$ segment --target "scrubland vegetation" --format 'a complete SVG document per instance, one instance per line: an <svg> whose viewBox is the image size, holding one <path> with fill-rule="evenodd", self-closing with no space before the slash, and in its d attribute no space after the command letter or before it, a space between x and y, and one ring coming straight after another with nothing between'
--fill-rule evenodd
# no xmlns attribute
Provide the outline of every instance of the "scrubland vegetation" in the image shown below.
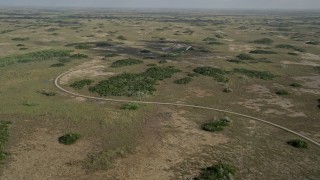
<svg viewBox="0 0 320 180"><path fill-rule="evenodd" d="M294 13L282 12L234 11L226 12L215 11L147 12L118 10L38 10L21 9L14 11L0 9L0 119L0 179L21 179L25 178L34 179L113 179L218 179L317 179L319 175L319 149L315 144L281 129L248 117L250 116L274 123L302 134L318 142L319 112L320 105L318 80L320 71L319 54L319 12ZM54 82L66 92L56 88Z"/></svg>

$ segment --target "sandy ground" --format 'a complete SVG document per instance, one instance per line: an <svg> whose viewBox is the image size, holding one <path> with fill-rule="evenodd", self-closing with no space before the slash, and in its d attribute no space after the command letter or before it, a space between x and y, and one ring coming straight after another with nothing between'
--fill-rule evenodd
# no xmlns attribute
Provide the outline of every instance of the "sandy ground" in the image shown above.
<svg viewBox="0 0 320 180"><path fill-rule="evenodd" d="M298 65L313 66L320 66L320 64L310 61L304 60L299 62L287 61L281 61L282 64L288 65L292 64L293 65Z"/></svg>
<svg viewBox="0 0 320 180"><path fill-rule="evenodd" d="M148 127L153 131L150 135L149 132L142 140L139 146L137 147L136 152L116 161L113 168L106 175L103 172L94 174L96 179L101 179L114 177L118 177L114 179L134 179L138 180L145 179L159 180L170 179L182 179L193 178L191 177L183 177L180 175L176 175L174 169L176 165L185 161L189 157L194 154L198 154L202 152L204 147L209 146L214 146L219 144L228 142L228 138L223 135L203 131L200 129L198 124L183 117L185 111L181 110L177 112L169 109L165 108L165 112L163 112L159 115L160 127ZM195 171L192 169L185 169L189 172Z"/></svg>
<svg viewBox="0 0 320 180"><path fill-rule="evenodd" d="M249 45L243 45L229 44L229 51L236 52L247 52L255 49L255 48Z"/></svg>
<svg viewBox="0 0 320 180"><path fill-rule="evenodd" d="M247 88L247 92L256 94L260 97L256 99L246 99L246 100L242 102L238 102L238 104L242 105L247 108L250 109L267 114L284 115L284 116L295 117L306 117L305 113L299 111L295 111L294 108L295 107L292 101L283 97L281 97L271 92L267 87L260 85L257 84L250 86Z"/></svg>
<svg viewBox="0 0 320 180"><path fill-rule="evenodd" d="M69 69L73 71L72 72L67 74L60 79L60 83L63 85L64 85L68 84L71 79L87 77L92 77L103 76L114 75L114 73L108 72L104 72L104 69L107 67L104 65L98 65L102 62L102 58L104 57L96 57L96 58L88 62L86 62L82 64L71 69Z"/></svg>
<svg viewBox="0 0 320 180"><path fill-rule="evenodd" d="M73 164L71 163L81 161L90 151L92 147L89 142L81 140L71 146L62 145L58 143L57 138L61 136L61 132L53 131L43 128L37 128L34 132L23 139L21 141L17 146L10 150L12 160L8 167L4 169L1 179L4 180L41 180L46 179L50 180L61 179L71 179L76 178L84 174L84 170L82 169L81 164Z"/></svg>

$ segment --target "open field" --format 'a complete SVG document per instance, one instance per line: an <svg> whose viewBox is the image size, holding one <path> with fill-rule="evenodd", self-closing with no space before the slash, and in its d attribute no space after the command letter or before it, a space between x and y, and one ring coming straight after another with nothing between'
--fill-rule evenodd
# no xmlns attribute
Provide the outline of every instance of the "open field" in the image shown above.
<svg viewBox="0 0 320 180"><path fill-rule="evenodd" d="M320 14L316 12L200 11L164 11L72 10L57 11L53 10L1 9L0 16L0 179L191 179L202 176L204 169L222 163L234 171L234 179L318 179L320 175L320 147L308 140L273 126L238 115L191 107L138 103L143 102L156 102L193 105L219 109L254 117L282 126L320 143ZM55 79L60 87L75 94L66 93L54 85ZM106 101L102 98L120 100L124 102ZM85 97L98 97L100 100Z"/></svg>

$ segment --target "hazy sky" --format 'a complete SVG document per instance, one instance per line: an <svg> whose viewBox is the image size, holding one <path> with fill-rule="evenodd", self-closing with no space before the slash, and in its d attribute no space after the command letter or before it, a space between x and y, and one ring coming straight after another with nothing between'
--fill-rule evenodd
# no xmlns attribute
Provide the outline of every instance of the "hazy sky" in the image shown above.
<svg viewBox="0 0 320 180"><path fill-rule="evenodd" d="M320 9L320 0L0 0L0 6L38 6L55 7L59 6L74 7L103 7L110 8L114 7L145 8L151 7L152 8L205 8L207 9L212 8L219 9L221 8L262 9Z"/></svg>

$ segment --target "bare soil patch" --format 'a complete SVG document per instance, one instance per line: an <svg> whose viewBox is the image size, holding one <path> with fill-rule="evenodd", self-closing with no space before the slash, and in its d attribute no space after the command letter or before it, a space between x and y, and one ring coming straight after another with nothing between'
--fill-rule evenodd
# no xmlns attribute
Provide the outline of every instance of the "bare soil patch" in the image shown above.
<svg viewBox="0 0 320 180"><path fill-rule="evenodd" d="M69 70L73 71L65 75L60 79L60 83L63 85L64 85L68 84L71 79L78 78L103 76L113 75L115 73L108 72L104 72L104 69L107 68L103 65L99 65L102 61L101 59L104 57L98 57L88 62L86 62Z"/></svg>
<svg viewBox="0 0 320 180"><path fill-rule="evenodd" d="M304 60L304 61L297 62L289 61L281 61L281 63L287 65L292 65L290 64L294 65L298 65L311 66L316 66L314 67L319 66L320 66L320 64L314 63L316 62L308 61Z"/></svg>
<svg viewBox="0 0 320 180"><path fill-rule="evenodd" d="M243 45L229 44L229 51L236 52L247 52L255 49L255 48L249 45Z"/></svg>
<svg viewBox="0 0 320 180"><path fill-rule="evenodd" d="M315 54L310 53L306 53L302 55L302 58L305 59L311 60L315 60L319 61L320 60L320 56Z"/></svg>
<svg viewBox="0 0 320 180"><path fill-rule="evenodd" d="M238 102L238 104L242 105L247 108L250 109L267 114L283 115L291 117L307 117L304 113L299 111L295 111L293 108L295 107L292 101L283 97L280 97L271 92L267 87L260 85L257 84L250 86L247 88L247 92L257 94L259 98L255 99L247 99L243 102Z"/></svg>
<svg viewBox="0 0 320 180"><path fill-rule="evenodd" d="M160 128L153 126L152 130L156 130L152 134L148 134L141 140L141 144L137 147L136 152L118 160L114 165L113 169L108 173L108 177L116 177L119 179L155 179L153 180L162 179L177 179L174 169L175 166L185 161L186 159L195 154L201 154L204 148L208 146L212 147L216 145L229 142L228 138L221 134L215 134L203 131L200 129L198 124L183 117L185 111L181 110L177 112L169 109L165 108L165 112L160 113L158 121L161 121ZM186 171L190 172L193 171L197 173L198 169L186 169ZM102 177L107 175L99 174ZM191 177L183 177L186 178L193 178Z"/></svg>
<svg viewBox="0 0 320 180"><path fill-rule="evenodd" d="M63 134L57 131L51 131L45 128L37 128L34 132L24 139L15 147L10 150L12 160L6 169L4 169L1 179L6 180L14 180L31 179L35 180L52 179L70 179L78 177L85 173L80 164L78 165L74 164L70 165L70 163L83 160L90 151L91 147L90 143L83 140L79 141L73 145L69 146L59 144L57 138Z"/></svg>

